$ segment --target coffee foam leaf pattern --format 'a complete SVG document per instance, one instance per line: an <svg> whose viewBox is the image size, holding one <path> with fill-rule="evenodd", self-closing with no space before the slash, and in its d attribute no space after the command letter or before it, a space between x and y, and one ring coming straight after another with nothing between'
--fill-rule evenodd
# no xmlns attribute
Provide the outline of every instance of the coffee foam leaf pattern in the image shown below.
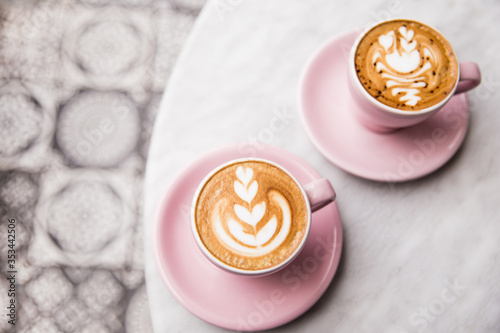
<svg viewBox="0 0 500 333"><path fill-rule="evenodd" d="M272 163L262 160L243 159L227 163L212 172L200 187L194 203L193 212L193 222L206 254L213 259L230 267L247 271L257 271L278 265L292 256L303 243L309 227L310 219L308 203L299 183L283 169Z"/></svg>
<svg viewBox="0 0 500 333"><path fill-rule="evenodd" d="M390 31L388 34L379 36L379 42L385 50L385 61L388 66L397 72L408 73L417 69L420 62L420 53L416 48L418 43L414 40L412 41L414 34L413 30L406 31L406 27L401 27L399 30L402 35L399 41L401 47L401 51L395 46L391 52L389 52L388 44L393 45L397 45L397 40L394 31ZM380 53L373 57L374 63L380 58ZM390 43L388 43L387 39L391 39Z"/></svg>
<svg viewBox="0 0 500 333"><path fill-rule="evenodd" d="M237 178L241 181L244 186L247 187L252 178L254 174L253 170L250 168L243 169L243 167L239 166L236 171Z"/></svg>
<svg viewBox="0 0 500 333"><path fill-rule="evenodd" d="M412 30L407 30L406 26L403 26L399 28L399 31L404 38L408 41L409 41L413 38L414 34L414 31Z"/></svg>
<svg viewBox="0 0 500 333"><path fill-rule="evenodd" d="M388 51L390 47L394 44L394 33L395 32L391 31L390 32L384 35L381 35L378 40L379 42L386 51Z"/></svg>
<svg viewBox="0 0 500 333"><path fill-rule="evenodd" d="M219 202L216 206L212 213L212 217L214 230L221 243L230 250L248 256L261 256L271 252L280 246L289 234L292 221L291 216L291 209L289 203L284 195L275 190L270 190L267 194L268 204L265 200L252 206L251 203L257 194L259 187L257 180L252 180L255 172L250 168L246 168L238 167L236 171L237 180L234 180L234 191L237 197L244 202L233 204L228 210L232 208L237 218L236 220L233 214L228 214L226 207L219 207L224 204L227 206L229 201ZM278 208L282 214L277 214L283 219L279 221L275 213L269 217L267 221L263 220L271 206ZM258 224L260 228L256 228Z"/></svg>
<svg viewBox="0 0 500 333"><path fill-rule="evenodd" d="M254 208L250 211L246 208L238 204L234 204L234 209L236 214L240 220L254 227L262 218L266 212L266 206L265 202L261 202L253 207Z"/></svg>
<svg viewBox="0 0 500 333"><path fill-rule="evenodd" d="M236 239L242 243L247 246L251 246L255 247L262 246L270 240L274 234L278 226L277 218L273 216L260 231L258 231L255 235L249 234L245 231L242 225L237 221L233 219L229 219L227 225L230 232ZM245 253L249 251L243 247L238 246L239 250Z"/></svg>
<svg viewBox="0 0 500 333"><path fill-rule="evenodd" d="M436 103L445 98L452 90L455 83L458 65L449 45L446 40L430 28L413 21L395 21L375 27L367 33L358 46L356 64L358 76L366 90L380 101L390 106L416 110Z"/></svg>
<svg viewBox="0 0 500 333"><path fill-rule="evenodd" d="M237 195L243 200L248 203L251 203L257 193L258 189L258 184L255 180L248 188L238 181L234 181L234 189Z"/></svg>

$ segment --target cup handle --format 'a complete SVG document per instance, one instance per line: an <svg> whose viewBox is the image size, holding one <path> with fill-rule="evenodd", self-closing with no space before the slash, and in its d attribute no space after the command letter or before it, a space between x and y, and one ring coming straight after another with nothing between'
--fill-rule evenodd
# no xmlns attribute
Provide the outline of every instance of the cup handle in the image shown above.
<svg viewBox="0 0 500 333"><path fill-rule="evenodd" d="M311 182L303 186L309 200L311 207L311 212L314 212L324 207L335 200L336 194L329 180L324 178L322 178Z"/></svg>
<svg viewBox="0 0 500 333"><path fill-rule="evenodd" d="M455 92L456 94L465 92L474 88L480 84L481 80L481 75L479 67L476 63L472 62L463 62L459 64L460 70L460 76L458 84Z"/></svg>

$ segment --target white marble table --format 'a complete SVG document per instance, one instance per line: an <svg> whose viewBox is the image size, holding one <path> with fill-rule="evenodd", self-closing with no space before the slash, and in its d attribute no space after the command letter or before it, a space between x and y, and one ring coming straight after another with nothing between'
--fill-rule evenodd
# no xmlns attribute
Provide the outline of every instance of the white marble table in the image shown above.
<svg viewBox="0 0 500 333"><path fill-rule="evenodd" d="M153 261L151 244L153 215L161 194L177 172L202 152L232 142L265 143L284 147L305 159L335 185L344 229L344 252L338 272L326 293L312 309L295 321L274 331L284 332L500 332L500 156L500 111L500 69L499 56L500 4L496 1L348 1L242 1L217 0L208 3L198 20L171 79L156 122L150 149L145 188L144 235L147 285L154 326L157 332L219 332L223 330L198 319L178 304L163 284ZM460 60L473 60L479 63L483 74L483 84L469 94L472 114L471 126L463 147L451 161L435 173L416 181L393 185L363 180L342 171L330 163L313 147L300 121L297 102L298 78L307 59L325 40L338 33L365 26L376 20L397 16L414 18L435 26L445 34L454 46ZM278 111L288 114L284 128L269 132L270 123Z"/></svg>

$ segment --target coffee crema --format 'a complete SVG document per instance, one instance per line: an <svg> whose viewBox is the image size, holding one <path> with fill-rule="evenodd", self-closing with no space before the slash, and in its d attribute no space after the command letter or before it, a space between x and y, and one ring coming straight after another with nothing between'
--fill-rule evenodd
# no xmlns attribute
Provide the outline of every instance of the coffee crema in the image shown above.
<svg viewBox="0 0 500 333"><path fill-rule="evenodd" d="M421 23L410 20L394 20L379 24L367 32L361 39L355 52L355 69L359 80L367 92L376 99L384 104L401 110L416 111L430 107L442 101L451 94L457 81L458 73L458 63L452 48L448 41L437 31Z"/></svg>
<svg viewBox="0 0 500 333"><path fill-rule="evenodd" d="M299 247L307 232L309 220L307 203L300 188L294 179L277 166L258 160L245 160L230 164L219 170L208 179L202 187L195 202L194 219L197 233L207 250L220 261L234 268L252 271L275 267L290 257Z"/></svg>

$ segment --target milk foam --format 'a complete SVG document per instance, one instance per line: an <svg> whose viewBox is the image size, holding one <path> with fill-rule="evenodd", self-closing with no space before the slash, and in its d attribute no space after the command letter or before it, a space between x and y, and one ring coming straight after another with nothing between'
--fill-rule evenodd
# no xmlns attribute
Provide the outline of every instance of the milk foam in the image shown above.
<svg viewBox="0 0 500 333"><path fill-rule="evenodd" d="M193 213L197 232L204 246L215 258L232 267L250 271L268 268L278 265L294 254L297 248L301 246L308 229L309 213L306 200L299 184L283 170L273 164L258 160L243 160L226 165L210 176L201 188L195 202Z"/></svg>
<svg viewBox="0 0 500 333"><path fill-rule="evenodd" d="M402 76L398 73L406 74L410 73L419 67L421 60L421 55L417 47L417 41L413 39L415 34L414 30L407 30L406 26L402 26L398 29L401 36L398 41L394 30L382 35L378 38L378 43L384 49L374 53L372 60L376 67L379 71L383 70L380 76L383 78L390 79L390 86L396 86L392 91L393 96L402 93L399 101L407 105L414 106L422 99L419 97L420 89L426 86L425 77L421 77L420 75L432 69L431 61L436 61L432 58L434 54L430 49L432 45L421 45L426 56L424 64L417 73Z"/></svg>
<svg viewBox="0 0 500 333"><path fill-rule="evenodd" d="M228 214L226 209L223 206L228 203L224 201L218 202L214 207L211 214L212 225L215 233L221 243L230 250L246 256L255 257L264 255L271 252L280 246L289 234L292 220L291 217L291 209L288 201L281 193L275 190L268 191L268 204L264 201L254 204L252 202L256 195L259 189L258 182L255 180L251 182L254 171L250 168L244 168L239 166L236 171L237 178L234 182L234 191L241 202L233 204L232 208L237 218L232 214ZM267 211L268 205L280 207L281 215L281 222L276 215L272 215L266 222L262 220ZM260 229L257 228L257 223L261 225Z"/></svg>
<svg viewBox="0 0 500 333"><path fill-rule="evenodd" d="M429 28L410 21L396 21L378 27L367 33L366 40L362 51L358 51L358 57L367 57L363 63L357 62L358 76L365 87L374 97L389 101L395 104L417 109L422 103L441 98L448 94L453 86L453 79L449 79L446 83L442 84L445 76L449 75L453 78L456 70L454 67L448 68L449 64L448 56L452 56L451 46L448 50L447 42Z"/></svg>

